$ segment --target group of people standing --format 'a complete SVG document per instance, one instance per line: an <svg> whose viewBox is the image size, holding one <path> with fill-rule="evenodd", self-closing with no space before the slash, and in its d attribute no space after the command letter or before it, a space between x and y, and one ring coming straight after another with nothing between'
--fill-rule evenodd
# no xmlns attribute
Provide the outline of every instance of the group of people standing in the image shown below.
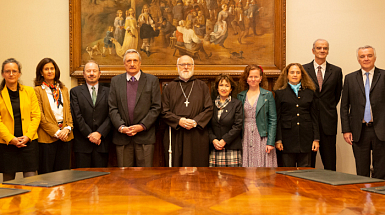
<svg viewBox="0 0 385 215"><path fill-rule="evenodd" d="M2 65L2 72L3 80L0 86L1 95L0 98L0 114L1 118L0 123L0 171L3 175L3 181L15 179L15 172L23 172L24 177L33 176L39 169L39 174L66 169L70 169L70 151L71 147L70 142L73 138L73 134L71 131L73 127L68 89L60 82L60 71L55 61L49 58L45 58L40 61L36 68L35 88L23 85L18 82L21 75L21 64L13 58L4 61Z"/></svg>
<svg viewBox="0 0 385 215"><path fill-rule="evenodd" d="M191 166L236 167L277 167L279 162L286 167L303 167L315 165L315 153L319 148L325 169L336 170L336 139L338 118L336 107L341 97L342 85L342 72L340 68L325 61L330 47L326 40L319 39L314 42L312 51L315 56L314 62L304 65L292 62L283 69L274 87L274 93L263 88L267 81L262 67L253 64L246 66L239 80L243 90L235 98L231 95L237 85L229 75L221 74L215 81L216 98L212 100L210 90L205 82L194 77L194 60L189 56L183 56L177 59L177 69L179 76L164 86L161 93L158 78L141 71L141 55L134 49L127 50L122 58L127 73L113 77L109 88L98 83L101 73L98 63L91 61L85 64L83 72L86 83L71 89L71 99L66 87L60 82L60 71L55 61L49 58L42 59L36 68L35 89L22 85L18 80L21 74L21 64L11 57L2 63L3 80L0 86L0 170L5 180L12 180L17 172L23 172L25 177L35 175L37 170L39 174L70 168L71 140L75 137L73 145L77 167L107 167L109 143L113 142L116 147L118 167L128 167L132 166L151 167L153 162L154 144L156 140L155 125L159 116L168 126L164 135L164 149L166 162L170 167ZM353 146L358 175L370 176L370 157L373 150L373 169L372 177L385 178L384 164L385 138L381 130L385 121L381 111L385 89L385 71L375 67L375 49L369 45L358 49L357 56L361 69L346 76L341 103L341 122L345 141Z"/></svg>

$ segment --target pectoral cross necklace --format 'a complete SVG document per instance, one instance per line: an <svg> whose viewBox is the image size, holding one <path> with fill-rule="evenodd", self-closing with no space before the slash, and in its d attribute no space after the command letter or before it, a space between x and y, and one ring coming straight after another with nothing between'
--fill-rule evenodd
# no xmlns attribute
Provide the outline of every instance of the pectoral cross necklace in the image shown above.
<svg viewBox="0 0 385 215"><path fill-rule="evenodd" d="M188 105L190 102L188 100L190 96L194 85L194 81L193 80L192 86L189 93L188 97L186 97L186 95L182 87L181 82L179 82L182 92L186 100L184 103L186 104L186 107L188 107Z"/></svg>

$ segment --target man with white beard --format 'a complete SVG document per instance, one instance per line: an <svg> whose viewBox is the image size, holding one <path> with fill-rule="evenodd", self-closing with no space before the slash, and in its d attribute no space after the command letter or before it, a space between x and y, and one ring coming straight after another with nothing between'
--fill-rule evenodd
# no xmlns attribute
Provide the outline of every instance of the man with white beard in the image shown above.
<svg viewBox="0 0 385 215"><path fill-rule="evenodd" d="M194 60L190 57L186 55L181 57L177 61L177 66L179 77L170 82L163 90L162 99L162 110L161 114L164 121L169 125L164 138L165 156L167 164L174 167L203 167L208 166L209 152L209 139L207 125L212 117L213 110L213 106L208 86L202 81L194 77Z"/></svg>

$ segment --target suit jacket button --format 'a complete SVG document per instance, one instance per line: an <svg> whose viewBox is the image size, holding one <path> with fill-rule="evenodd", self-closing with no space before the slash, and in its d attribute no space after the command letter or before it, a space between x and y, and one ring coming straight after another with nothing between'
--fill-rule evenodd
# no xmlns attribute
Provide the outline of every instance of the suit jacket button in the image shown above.
<svg viewBox="0 0 385 215"><path fill-rule="evenodd" d="M297 116L299 116L299 113L297 113Z"/></svg>
<svg viewBox="0 0 385 215"><path fill-rule="evenodd" d="M297 122L297 126L298 125L301 123Z"/></svg>
<svg viewBox="0 0 385 215"><path fill-rule="evenodd" d="M296 106L297 107L299 107L298 103Z"/></svg>
<svg viewBox="0 0 385 215"><path fill-rule="evenodd" d="M300 97L297 98L300 99Z"/></svg>

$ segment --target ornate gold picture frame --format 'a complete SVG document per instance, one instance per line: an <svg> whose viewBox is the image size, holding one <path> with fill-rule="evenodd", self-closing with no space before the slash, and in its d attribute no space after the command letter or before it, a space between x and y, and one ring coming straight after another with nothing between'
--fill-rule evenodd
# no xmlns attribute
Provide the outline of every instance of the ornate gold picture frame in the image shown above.
<svg viewBox="0 0 385 215"><path fill-rule="evenodd" d="M229 73L235 76L241 75L245 65L253 63L261 65L269 76L276 76L285 65L286 43L286 0L134 0L69 0L70 12L70 77L82 78L82 72L85 62L92 59L99 63L102 71L101 79L108 79L125 71L122 58L118 53L128 40L135 40L136 49L142 54L142 71L156 75L162 79L171 79L177 77L176 64L177 57L187 53L195 58L195 75L204 78L211 78L221 73ZM201 42L204 50L191 51L185 47L176 45L176 36L165 31L164 23L176 25L180 24L173 13L173 6L183 4L185 24L186 29L192 28L197 34L199 26L204 33L197 35ZM140 32L144 32L142 26L144 14L145 4L153 22L151 26L158 35L147 40L149 45L144 45L142 36ZM127 23L128 16L132 17L131 27L116 25L115 21L120 19ZM196 21L199 17L198 13L206 15L205 29ZM213 3L217 4L216 9L208 10L204 6ZM117 28L122 29L119 43L118 39ZM242 11L237 13L237 9Z"/></svg>

